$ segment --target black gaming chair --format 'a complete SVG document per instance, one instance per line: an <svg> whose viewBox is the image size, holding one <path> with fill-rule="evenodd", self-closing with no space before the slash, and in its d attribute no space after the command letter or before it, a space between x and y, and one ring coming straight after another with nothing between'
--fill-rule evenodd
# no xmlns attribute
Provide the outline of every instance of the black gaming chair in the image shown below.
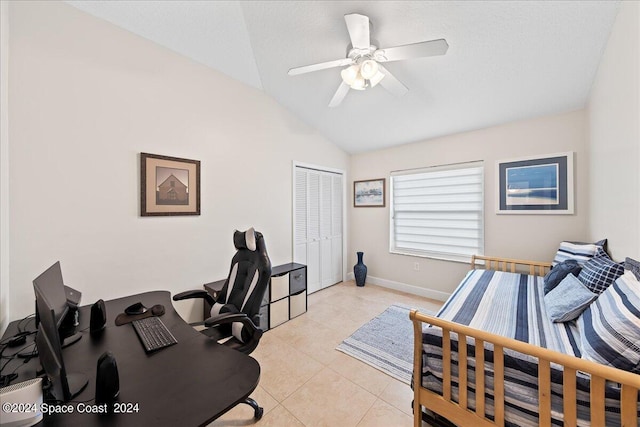
<svg viewBox="0 0 640 427"><path fill-rule="evenodd" d="M233 238L234 244L237 251L232 260L228 276L216 300L205 290L195 290L183 292L173 296L173 301L195 298L203 298L212 306L209 318L204 321L206 328L200 332L221 343L249 355L256 348L263 333L259 326L259 309L271 275L271 263L266 250L263 235L251 228L245 232L235 231ZM253 399L248 398L244 401L255 409L255 419L261 418L262 410Z"/></svg>
<svg viewBox="0 0 640 427"><path fill-rule="evenodd" d="M251 228L244 232L236 230L233 234L233 243L238 250L231 261L231 268L216 301L206 290L185 291L173 296L173 300L177 301L190 298L202 298L211 304L211 316L203 322L206 328L201 332L225 345L247 354L255 350L262 335L259 318L260 305L271 276L271 265L262 234ZM260 420L264 411L253 398L247 397L243 402L253 408L255 419Z"/></svg>
<svg viewBox="0 0 640 427"><path fill-rule="evenodd" d="M249 355L256 348L263 331L259 327L259 309L270 278L271 266L262 234L251 228L245 232L235 231L233 239L237 251L232 260L228 276L216 300L204 290L195 290L183 292L172 297L175 301L193 298L203 298L212 306L209 318L205 320L204 324L207 328L201 332L219 341L227 340L221 343Z"/></svg>

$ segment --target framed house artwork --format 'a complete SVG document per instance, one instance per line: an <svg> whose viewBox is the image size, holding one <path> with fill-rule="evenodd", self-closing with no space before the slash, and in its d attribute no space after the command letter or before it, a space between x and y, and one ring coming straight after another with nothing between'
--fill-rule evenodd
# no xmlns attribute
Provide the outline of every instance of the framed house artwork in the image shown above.
<svg viewBox="0 0 640 427"><path fill-rule="evenodd" d="M358 181L354 181L354 207L385 207L385 178L380 179L366 180Z"/></svg>
<svg viewBox="0 0 640 427"><path fill-rule="evenodd" d="M496 168L497 196L497 213L502 214L574 214L573 156L573 152L567 152L539 157L530 157L497 162Z"/></svg>
<svg viewBox="0 0 640 427"><path fill-rule="evenodd" d="M141 184L140 188L141 216L166 216L189 215L200 215L200 161L145 153L141 153Z"/></svg>

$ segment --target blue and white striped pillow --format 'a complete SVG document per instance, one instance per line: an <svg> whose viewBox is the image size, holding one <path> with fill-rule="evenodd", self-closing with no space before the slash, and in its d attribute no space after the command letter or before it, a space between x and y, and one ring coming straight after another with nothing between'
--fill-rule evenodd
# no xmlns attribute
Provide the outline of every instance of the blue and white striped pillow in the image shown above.
<svg viewBox="0 0 640 427"><path fill-rule="evenodd" d="M640 262L628 257L625 259L624 266L625 270L628 270L632 272L639 281L640 279Z"/></svg>
<svg viewBox="0 0 640 427"><path fill-rule="evenodd" d="M627 271L602 293L579 317L578 324L580 331L582 351L582 358L635 373L640 373L640 283L631 272Z"/></svg>
<svg viewBox="0 0 640 427"><path fill-rule="evenodd" d="M554 266L563 262L569 259L573 259L577 261L580 266L582 267L584 263L593 257L599 249L603 248L607 241L607 239L603 239L603 240L593 243L570 242L566 241L561 242L553 261L552 264Z"/></svg>

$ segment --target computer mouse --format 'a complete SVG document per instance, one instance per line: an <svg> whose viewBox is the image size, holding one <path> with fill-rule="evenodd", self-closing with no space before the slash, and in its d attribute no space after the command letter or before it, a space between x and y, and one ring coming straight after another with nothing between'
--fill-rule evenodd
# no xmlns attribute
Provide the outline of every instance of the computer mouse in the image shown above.
<svg viewBox="0 0 640 427"><path fill-rule="evenodd" d="M138 303L133 304L125 309L125 313L128 315L139 315L144 313L148 310L147 309L141 302L136 302Z"/></svg>

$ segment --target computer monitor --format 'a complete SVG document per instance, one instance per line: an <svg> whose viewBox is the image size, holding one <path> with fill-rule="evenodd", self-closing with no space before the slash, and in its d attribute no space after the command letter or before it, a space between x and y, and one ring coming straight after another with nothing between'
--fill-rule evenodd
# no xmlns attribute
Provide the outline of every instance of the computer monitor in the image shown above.
<svg viewBox="0 0 640 427"><path fill-rule="evenodd" d="M40 318L40 322L36 339L36 343L41 364L45 372L51 383L51 394L56 401L67 402L80 393L88 383L88 379L84 374L78 373L67 374L62 355L62 348L56 322L55 310L52 309L48 302L46 297L39 291L38 287L34 287L35 288L37 307Z"/></svg>
<svg viewBox="0 0 640 427"><path fill-rule="evenodd" d="M38 291L45 296L51 308L54 312L56 328L62 341L62 346L65 347L75 342L81 338L81 334L74 334L75 330L73 326L69 327L68 322L66 318L70 308L67 300L67 296L62 276L60 263L59 260L41 274L33 281L34 291ZM37 299L36 302L36 309L37 317L39 320L40 311L37 306Z"/></svg>

